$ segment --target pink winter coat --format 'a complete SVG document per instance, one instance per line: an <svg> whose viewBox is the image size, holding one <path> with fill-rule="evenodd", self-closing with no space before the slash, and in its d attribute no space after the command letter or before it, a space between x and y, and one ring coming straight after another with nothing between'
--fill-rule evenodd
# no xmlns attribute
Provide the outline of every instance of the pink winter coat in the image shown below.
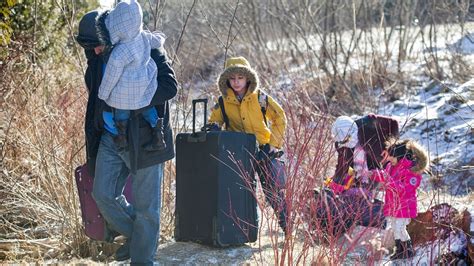
<svg viewBox="0 0 474 266"><path fill-rule="evenodd" d="M390 163L387 164L384 170L379 170L373 171L372 179L379 182L383 182L385 185L385 201L383 210L385 216L400 218L413 218L417 216L417 193L416 191L420 184L422 178L421 174L412 170L413 162L404 158L403 158L394 166Z"/></svg>

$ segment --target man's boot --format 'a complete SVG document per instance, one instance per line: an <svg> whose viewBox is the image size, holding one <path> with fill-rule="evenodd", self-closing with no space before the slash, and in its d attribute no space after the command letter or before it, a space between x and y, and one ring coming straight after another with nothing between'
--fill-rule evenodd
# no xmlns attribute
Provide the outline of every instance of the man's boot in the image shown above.
<svg viewBox="0 0 474 266"><path fill-rule="evenodd" d="M391 256L390 255L390 260L395 260L400 259L402 258L404 249L403 250L402 241L400 239L396 239L395 242L395 250Z"/></svg>
<svg viewBox="0 0 474 266"><path fill-rule="evenodd" d="M115 125L117 129L118 133L118 135L114 136L114 141L117 146L117 147L119 150L123 150L127 149L128 145L127 134L128 120L122 120L118 121L115 121Z"/></svg>
<svg viewBox="0 0 474 266"><path fill-rule="evenodd" d="M163 150L166 148L166 144L164 140L163 118L159 118L157 122L157 125L153 128L152 129L152 138L150 142L143 147L147 151L158 151Z"/></svg>
<svg viewBox="0 0 474 266"><path fill-rule="evenodd" d="M131 242L130 238L127 238L126 242L116 250L115 255L115 260L118 261L124 261L130 259L130 242Z"/></svg>

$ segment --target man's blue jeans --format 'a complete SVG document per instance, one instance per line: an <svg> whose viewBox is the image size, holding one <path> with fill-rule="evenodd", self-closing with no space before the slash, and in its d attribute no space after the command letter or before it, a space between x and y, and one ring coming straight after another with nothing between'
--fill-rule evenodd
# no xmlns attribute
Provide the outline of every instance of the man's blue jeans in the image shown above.
<svg viewBox="0 0 474 266"><path fill-rule="evenodd" d="M128 203L122 193L125 181L130 172L130 166L129 153L126 151L119 152L110 133L106 132L102 136L97 156L93 195L99 209L111 228L130 239L130 254L132 263L139 263L152 264L157 248L160 229L161 185L163 174L163 163L142 169L138 169L136 174L132 176L132 206Z"/></svg>

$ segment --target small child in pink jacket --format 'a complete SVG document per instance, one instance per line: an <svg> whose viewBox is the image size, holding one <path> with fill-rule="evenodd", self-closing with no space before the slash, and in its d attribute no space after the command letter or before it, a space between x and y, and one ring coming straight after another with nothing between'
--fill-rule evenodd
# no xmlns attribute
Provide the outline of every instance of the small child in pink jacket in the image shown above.
<svg viewBox="0 0 474 266"><path fill-rule="evenodd" d="M385 183L385 198L383 211L387 221L387 228L393 231L396 245L396 249L390 257L390 260L411 258L415 255L410 238L406 228L412 218L417 217L417 193L416 191L420 184L422 178L421 174L428 167L428 157L426 152L419 144L412 140L391 140L387 142L384 161L388 162L384 170L379 170L373 171L372 180Z"/></svg>

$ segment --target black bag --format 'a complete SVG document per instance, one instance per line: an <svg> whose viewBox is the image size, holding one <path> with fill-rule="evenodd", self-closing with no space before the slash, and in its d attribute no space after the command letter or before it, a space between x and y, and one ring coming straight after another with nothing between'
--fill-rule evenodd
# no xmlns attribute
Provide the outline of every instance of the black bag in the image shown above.
<svg viewBox="0 0 474 266"><path fill-rule="evenodd" d="M193 100L193 133L182 133L177 135L176 142L176 204L175 237L176 241L190 241L222 247L256 241L258 231L257 208L255 193L255 177L252 164L256 150L256 139L254 135L236 132L217 131L207 132L195 132L195 113L196 103L204 102L204 124L206 124L207 99Z"/></svg>
<svg viewBox="0 0 474 266"><path fill-rule="evenodd" d="M338 237L342 236L350 227L357 225L368 227L384 228L385 226L383 211L383 202L376 200L372 202L369 198L360 196L335 195L330 189L326 188L320 191L314 191L314 200L311 201L305 217L308 223L308 229L310 233L315 232L320 234L315 238L327 238L327 236ZM328 235L320 235L321 231Z"/></svg>

